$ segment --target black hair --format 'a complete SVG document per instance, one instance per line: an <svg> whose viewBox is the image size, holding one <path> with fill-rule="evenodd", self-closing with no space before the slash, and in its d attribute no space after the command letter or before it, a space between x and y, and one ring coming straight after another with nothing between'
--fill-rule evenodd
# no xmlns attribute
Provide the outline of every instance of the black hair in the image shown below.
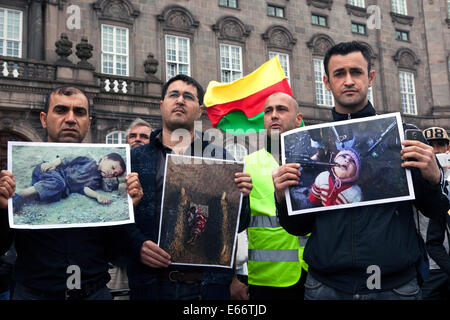
<svg viewBox="0 0 450 320"><path fill-rule="evenodd" d="M342 42L330 48L326 53L323 61L324 67L325 72L327 77L329 77L328 68L329 61L332 55L346 55L353 52L357 52L357 51L361 52L368 64L368 74L371 69L371 54L367 46L357 41L352 41L350 42Z"/></svg>
<svg viewBox="0 0 450 320"><path fill-rule="evenodd" d="M161 100L164 100L165 97L168 89L169 85L175 81L179 80L191 85L195 86L197 90L197 92L199 103L201 106L203 104L204 90L202 86L193 78L189 76L183 74L179 74L171 78L163 85L162 90Z"/></svg>
<svg viewBox="0 0 450 320"><path fill-rule="evenodd" d="M88 115L90 115L90 106L89 99L84 91L81 89L72 85L65 85L54 88L46 95L44 102L44 113L48 113L49 108L50 104L50 99L52 95L61 95L70 96L76 94L81 94L85 96L87 100L88 104Z"/></svg>
<svg viewBox="0 0 450 320"><path fill-rule="evenodd" d="M117 153L111 153L105 156L105 157L111 160L119 162L123 171L122 173L126 171L126 166L124 161L121 155Z"/></svg>

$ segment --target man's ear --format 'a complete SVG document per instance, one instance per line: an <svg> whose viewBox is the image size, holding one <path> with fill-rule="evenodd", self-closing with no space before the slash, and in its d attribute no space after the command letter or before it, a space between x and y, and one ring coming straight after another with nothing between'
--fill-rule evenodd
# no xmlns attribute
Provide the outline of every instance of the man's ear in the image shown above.
<svg viewBox="0 0 450 320"><path fill-rule="evenodd" d="M323 82L325 85L328 91L332 91L331 90L328 80L328 78L325 74L323 77Z"/></svg>
<svg viewBox="0 0 450 320"><path fill-rule="evenodd" d="M296 116L296 121L297 127L300 127L302 123L303 117L304 116L300 113L299 112Z"/></svg>
<svg viewBox="0 0 450 320"><path fill-rule="evenodd" d="M42 127L45 129L47 128L46 117L47 119L47 114L45 112L41 112L40 115L40 119Z"/></svg>
<svg viewBox="0 0 450 320"><path fill-rule="evenodd" d="M369 87L372 87L373 85L374 80L375 76L375 70L371 70L369 73Z"/></svg>
<svg viewBox="0 0 450 320"><path fill-rule="evenodd" d="M200 119L202 115L205 108L204 105L199 105L199 111L197 119Z"/></svg>

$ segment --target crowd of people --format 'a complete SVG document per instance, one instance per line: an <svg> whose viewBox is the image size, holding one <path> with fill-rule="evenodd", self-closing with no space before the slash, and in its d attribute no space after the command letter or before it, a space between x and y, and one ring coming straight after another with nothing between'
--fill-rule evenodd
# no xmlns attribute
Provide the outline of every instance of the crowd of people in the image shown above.
<svg viewBox="0 0 450 320"><path fill-rule="evenodd" d="M125 176L123 184L133 203L136 223L119 226L41 230L10 229L8 219L8 199L22 197L16 190L14 175L5 169L0 174L0 271L0 298L20 300L108 300L121 294L132 300L307 300L375 299L388 300L448 299L450 290L449 228L450 224L448 168L441 168L435 154L449 154L449 139L445 129L436 127L426 128L423 132L429 144L415 140L402 140L401 167L410 169L415 193L415 200L393 202L294 215L289 215L285 195L287 188L298 185L302 178L301 164L295 162L282 164L280 134L303 125L303 117L296 99L289 94L276 92L267 97L264 107L264 125L267 135L266 147L245 157L246 170L235 174L234 183L243 196L240 212L237 266L228 268L173 265L169 254L157 245L164 177L164 165L167 154L194 155L194 145L209 149L212 145L201 132L195 132L194 123L202 116L204 90L196 80L189 76L177 75L163 85L160 104L162 128L153 130L147 122L136 118L127 131L127 142L131 147L131 173ZM334 122L376 116L376 112L366 94L375 77L367 47L357 42L344 42L329 49L324 60L324 84L334 95L335 107L331 110ZM89 130L91 122L89 100L83 91L70 85L53 89L46 98L46 108L40 115L42 126L47 132L47 142L81 143ZM326 194L334 185L349 182L354 183L353 196L357 198L362 194L357 186L360 170L360 157L350 149L340 151L335 159L336 167L324 171L316 180L309 198L314 206L329 201ZM119 164L115 173L106 166L112 160L107 156L94 166L98 171L98 179L118 176L126 170ZM68 266L77 265L81 271L81 285L76 288L67 288ZM62 161L55 166L36 167L37 175L54 175L67 164ZM89 197L92 185L90 181L81 181L77 192ZM179 128L190 133L190 141L180 145L176 133ZM225 149L215 146L212 156L219 159L230 159ZM42 197L36 181L31 193L24 196ZM52 197L59 199L68 195L56 189ZM375 270L375 285L370 285L373 274L367 270ZM415 127L405 123L404 129Z"/></svg>

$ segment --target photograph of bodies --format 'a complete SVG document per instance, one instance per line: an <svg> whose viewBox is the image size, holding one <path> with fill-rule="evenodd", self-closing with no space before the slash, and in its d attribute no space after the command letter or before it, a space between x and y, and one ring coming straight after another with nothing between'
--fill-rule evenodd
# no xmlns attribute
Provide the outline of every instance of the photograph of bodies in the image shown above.
<svg viewBox="0 0 450 320"><path fill-rule="evenodd" d="M8 142L8 170L12 172L15 178L16 190L14 197L9 200L9 220L11 228L30 229L38 229L84 227L117 225L134 222L132 202L126 191L125 178L130 169L129 145L94 144L13 142Z"/></svg>
<svg viewBox="0 0 450 320"><path fill-rule="evenodd" d="M172 264L212 266L231 268L234 256L242 196L234 182L235 172L244 172L244 163L240 162L199 158L175 155L167 155L166 162L159 235L159 246L171 255Z"/></svg>
<svg viewBox="0 0 450 320"><path fill-rule="evenodd" d="M290 215L319 211L376 204L414 199L414 194L410 170L401 167L401 142L404 138L402 124L399 112L384 115L303 127L282 134L282 155L283 163L301 163L301 169L300 184L285 191L288 210Z"/></svg>

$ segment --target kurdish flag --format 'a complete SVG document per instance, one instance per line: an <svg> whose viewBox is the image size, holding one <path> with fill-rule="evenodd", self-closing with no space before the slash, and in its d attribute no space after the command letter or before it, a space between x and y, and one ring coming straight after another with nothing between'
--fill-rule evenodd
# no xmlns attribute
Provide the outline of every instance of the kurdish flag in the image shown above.
<svg viewBox="0 0 450 320"><path fill-rule="evenodd" d="M211 121L213 126L232 133L245 133L247 130L252 129L258 132L264 130L264 105L266 100L272 93L279 92L283 92L293 96L290 86L279 62L278 57L274 57L262 65L250 74L231 83L220 83L215 81L211 81L208 86L204 96L204 103L208 117Z"/></svg>

